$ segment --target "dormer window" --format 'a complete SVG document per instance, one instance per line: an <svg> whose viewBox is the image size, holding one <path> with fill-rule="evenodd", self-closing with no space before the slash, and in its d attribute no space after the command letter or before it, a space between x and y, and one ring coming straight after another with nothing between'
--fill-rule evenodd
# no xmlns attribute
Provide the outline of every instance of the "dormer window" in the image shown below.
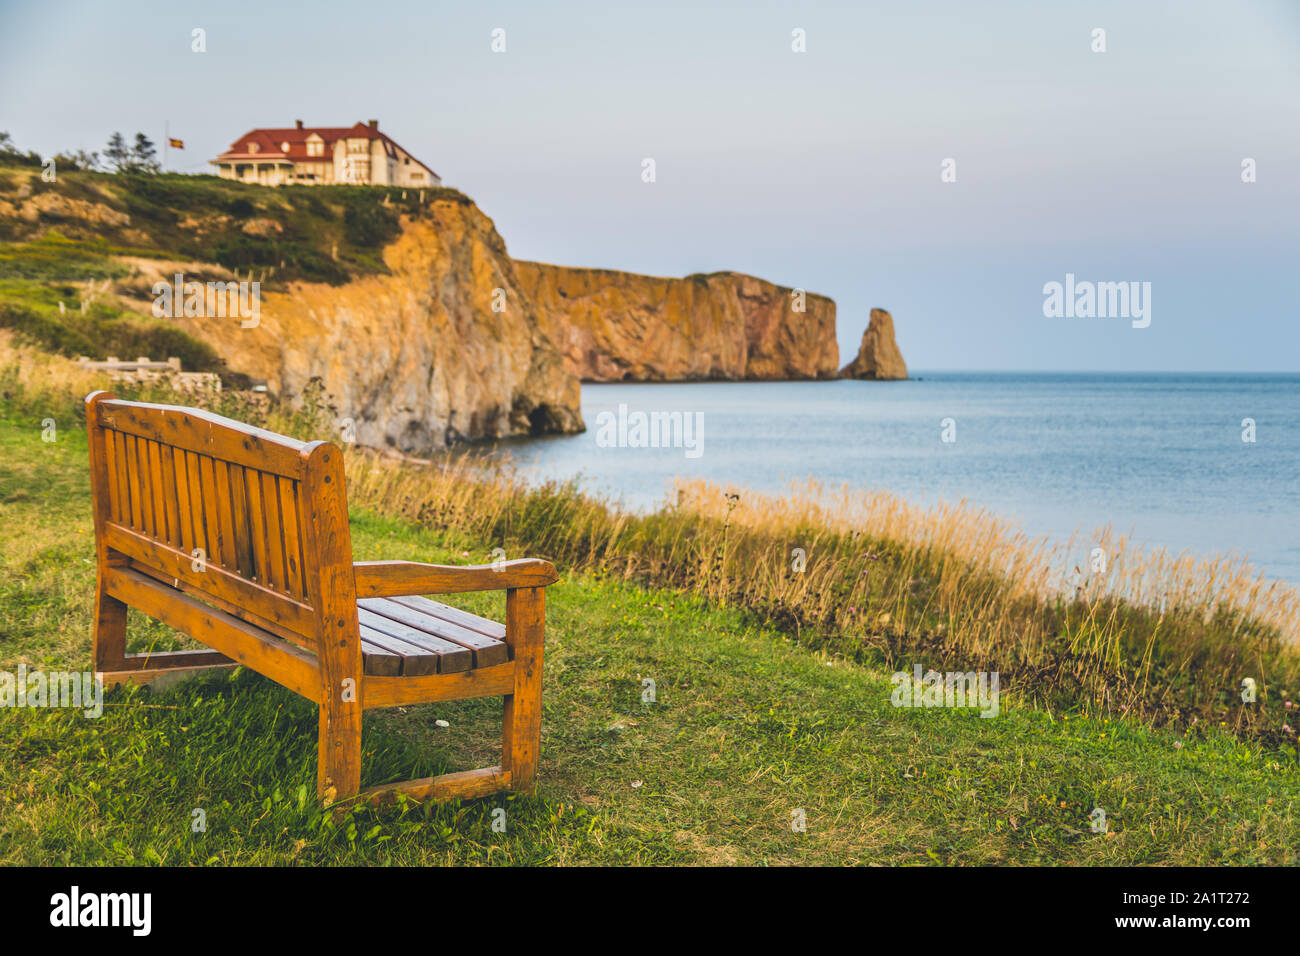
<svg viewBox="0 0 1300 956"><path fill-rule="evenodd" d="M251 154L259 152L259 144L255 142L249 142L247 151Z"/></svg>
<svg viewBox="0 0 1300 956"><path fill-rule="evenodd" d="M282 153L283 152L287 154L290 150L290 144L286 141L281 144Z"/></svg>

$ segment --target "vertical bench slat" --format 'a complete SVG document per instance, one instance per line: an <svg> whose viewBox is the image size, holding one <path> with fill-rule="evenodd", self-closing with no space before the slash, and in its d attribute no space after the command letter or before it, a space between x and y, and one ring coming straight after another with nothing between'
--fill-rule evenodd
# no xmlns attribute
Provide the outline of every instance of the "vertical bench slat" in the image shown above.
<svg viewBox="0 0 1300 956"><path fill-rule="evenodd" d="M168 532L168 539L175 547L183 547L183 537L181 532L179 492L174 454L175 450L172 446L160 445L161 459L162 489Z"/></svg>
<svg viewBox="0 0 1300 956"><path fill-rule="evenodd" d="M270 527L265 505L263 501L260 474L257 470L244 468L241 475L246 491L246 507L244 512L249 529L251 550L255 569L254 578L262 584L270 586L272 582L267 544L267 538Z"/></svg>
<svg viewBox="0 0 1300 956"><path fill-rule="evenodd" d="M261 484L263 508L265 512L266 548L269 565L270 585L283 592L290 593L287 584L286 574L283 520L281 516L276 476L267 472L259 472L257 477Z"/></svg>
<svg viewBox="0 0 1300 956"><path fill-rule="evenodd" d="M308 561L311 546L310 542L311 534L310 526L311 508L306 499L306 482L295 482L294 500L300 537L302 542L302 569L304 601L310 605L315 606L317 595L311 565Z"/></svg>
<svg viewBox="0 0 1300 956"><path fill-rule="evenodd" d="M123 468L131 504L128 523L137 530L143 530L142 517L142 501L138 481L138 477L135 454L136 450L134 437L129 435L122 435L123 455Z"/></svg>
<svg viewBox="0 0 1300 956"><path fill-rule="evenodd" d="M178 509L179 547L188 554L194 549L193 521L188 482L188 474L185 451L179 447L170 449Z"/></svg>
<svg viewBox="0 0 1300 956"><path fill-rule="evenodd" d="M134 485L140 493L140 518L142 522L140 528L144 533L153 535L155 531L152 497L148 477L148 460L147 439L135 438L133 442L134 446L135 480Z"/></svg>
<svg viewBox="0 0 1300 956"><path fill-rule="evenodd" d="M298 524L298 510L296 504L296 492L298 483L288 478L281 476L276 478L277 490L279 496L285 546L285 558L288 589L291 595L301 601L304 597L302 570L301 536Z"/></svg>
<svg viewBox="0 0 1300 956"><path fill-rule="evenodd" d="M106 484L107 510L109 520L121 522L122 518L121 497L121 484L116 460L117 452L112 432L102 432L99 440L103 443L104 466L103 467Z"/></svg>
<svg viewBox="0 0 1300 956"><path fill-rule="evenodd" d="M161 446L156 442L149 440L146 444L148 464L147 480L153 507L153 534L163 541L168 541L168 532L166 520L166 510L161 475Z"/></svg>
<svg viewBox="0 0 1300 956"><path fill-rule="evenodd" d="M234 494L230 477L230 467L228 462L215 458L213 462L216 481L218 512L222 528L222 545L223 563L228 569L238 572L240 568L239 553L237 545L237 533L234 517Z"/></svg>
<svg viewBox="0 0 1300 956"><path fill-rule="evenodd" d="M253 537L249 517L247 483L245 477L245 469L241 466L229 463L229 472L230 504L238 569L243 576L255 579L259 578L259 566L255 563L252 542Z"/></svg>
<svg viewBox="0 0 1300 956"><path fill-rule="evenodd" d="M233 542L228 515L228 505L222 505L229 500L228 477L224 462L217 462L208 456L200 456L201 475L209 544L209 560L230 570L235 567Z"/></svg>
<svg viewBox="0 0 1300 956"><path fill-rule="evenodd" d="M204 502L199 469L199 456L192 452L184 451L188 486L191 490L191 513L194 549L201 549L205 556L211 553L205 526Z"/></svg>
<svg viewBox="0 0 1300 956"><path fill-rule="evenodd" d="M116 431L106 431L104 435L111 440L114 447L114 462L118 477L120 513L117 519L121 524L132 525L132 497L127 468L126 436Z"/></svg>
<svg viewBox="0 0 1300 956"><path fill-rule="evenodd" d="M149 453L149 458L151 493L154 502L155 522L155 531L159 538L165 541L169 541L168 517L163 479L162 462L162 445L157 442L150 442Z"/></svg>

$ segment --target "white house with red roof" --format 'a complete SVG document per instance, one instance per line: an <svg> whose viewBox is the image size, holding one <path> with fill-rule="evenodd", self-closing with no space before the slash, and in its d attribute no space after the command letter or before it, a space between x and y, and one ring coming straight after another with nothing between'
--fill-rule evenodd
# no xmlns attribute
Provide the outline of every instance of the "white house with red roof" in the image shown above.
<svg viewBox="0 0 1300 956"><path fill-rule="evenodd" d="M423 187L439 186L442 180L433 170L412 156L378 128L377 119L349 127L307 128L299 119L293 128L257 128L242 136L212 162L221 178L270 186L293 184L342 184Z"/></svg>

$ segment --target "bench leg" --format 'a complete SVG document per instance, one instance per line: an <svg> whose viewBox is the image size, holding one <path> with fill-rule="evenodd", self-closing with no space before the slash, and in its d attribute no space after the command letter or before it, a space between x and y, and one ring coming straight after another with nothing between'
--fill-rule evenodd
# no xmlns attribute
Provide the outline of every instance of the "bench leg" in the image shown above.
<svg viewBox="0 0 1300 956"><path fill-rule="evenodd" d="M125 669L126 655L125 651L127 616L127 604L107 594L102 563L95 598L92 645L93 669L97 672L113 672Z"/></svg>
<svg viewBox="0 0 1300 956"><path fill-rule="evenodd" d="M354 797L360 792L361 748L361 721L362 709L359 701L345 701L339 688L326 686L322 686L319 716L318 765L318 795L325 804L335 804ZM361 693L358 686L355 691Z"/></svg>
<svg viewBox="0 0 1300 956"><path fill-rule="evenodd" d="M511 789L525 793L533 793L540 748L544 623L544 588L520 588L507 591L506 638L512 649L515 665L514 693L505 696L502 759L502 769L509 773Z"/></svg>

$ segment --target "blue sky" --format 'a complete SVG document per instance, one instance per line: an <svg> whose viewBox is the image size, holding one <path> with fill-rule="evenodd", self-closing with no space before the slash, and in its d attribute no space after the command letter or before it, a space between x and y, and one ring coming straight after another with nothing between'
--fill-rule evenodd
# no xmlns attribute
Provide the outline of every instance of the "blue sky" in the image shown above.
<svg viewBox="0 0 1300 956"><path fill-rule="evenodd" d="M873 305L892 310L904 355L913 369L1298 370L1300 355L1300 2L941 2L834 4L382 4L371 22L358 22L355 3L113 3L0 0L0 124L24 150L98 149L114 130L162 137L164 119L186 144L172 168L196 172L247 129L258 125L344 125L371 118L492 216L515 257L671 276L731 268L829 295L837 301L842 358L851 358ZM1069 272L1084 280L1152 282L1151 326L1135 330L1127 320L1044 318L1042 286ZM190 51L194 27L206 29L207 53ZM1241 183L1241 161L1255 159L1258 182ZM492 29L505 29L506 53L491 52ZM941 162L956 160L957 182L941 182ZM656 183L640 179L645 157L656 160ZM1106 53L1092 53L1094 28L1105 29ZM807 53L790 49L795 28L805 30Z"/></svg>

